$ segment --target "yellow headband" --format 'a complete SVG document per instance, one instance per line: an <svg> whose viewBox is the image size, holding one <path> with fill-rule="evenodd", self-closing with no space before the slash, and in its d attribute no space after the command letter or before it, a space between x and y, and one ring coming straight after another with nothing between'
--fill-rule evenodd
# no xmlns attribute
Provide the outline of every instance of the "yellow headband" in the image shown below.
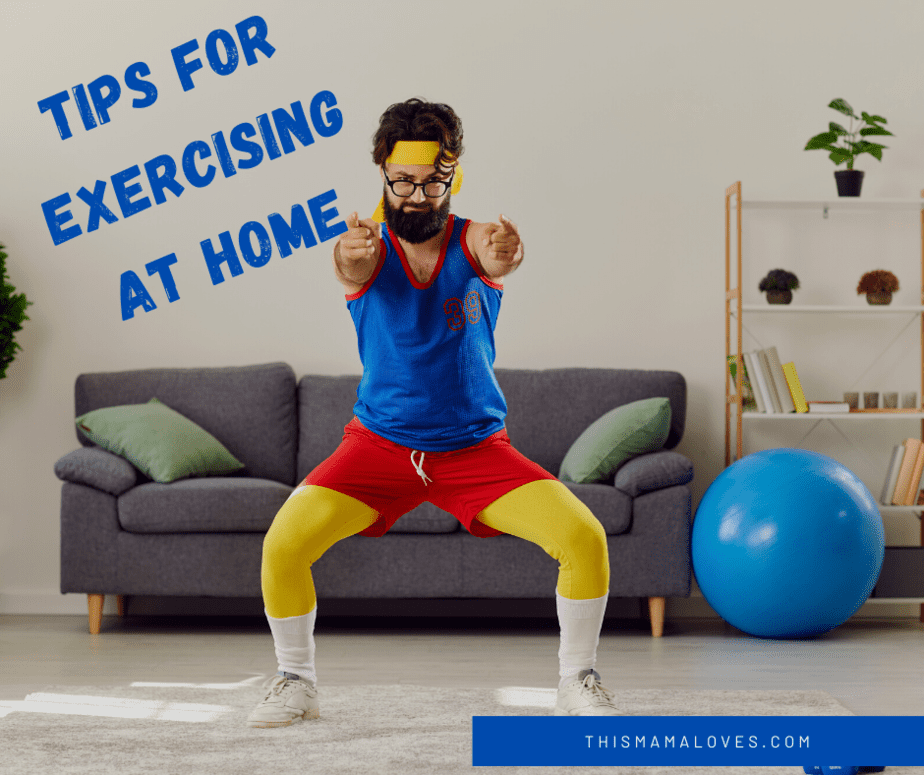
<svg viewBox="0 0 924 775"><path fill-rule="evenodd" d="M437 141L397 141L391 154L386 160L386 163L409 165L435 166L440 147ZM456 162L455 172L451 189L451 194L456 195L461 188L463 177L462 167ZM380 222L385 221L383 200L381 200L373 216L373 220Z"/></svg>

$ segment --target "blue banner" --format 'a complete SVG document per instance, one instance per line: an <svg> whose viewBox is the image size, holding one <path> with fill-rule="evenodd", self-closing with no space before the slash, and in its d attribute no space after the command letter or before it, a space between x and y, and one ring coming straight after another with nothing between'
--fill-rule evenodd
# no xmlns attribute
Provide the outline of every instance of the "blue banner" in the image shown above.
<svg viewBox="0 0 924 775"><path fill-rule="evenodd" d="M826 764L861 766L912 766L924 764L924 749L921 744L924 716L660 716L584 717L477 716L472 718L473 766L578 766L582 765L665 766L803 766Z"/></svg>

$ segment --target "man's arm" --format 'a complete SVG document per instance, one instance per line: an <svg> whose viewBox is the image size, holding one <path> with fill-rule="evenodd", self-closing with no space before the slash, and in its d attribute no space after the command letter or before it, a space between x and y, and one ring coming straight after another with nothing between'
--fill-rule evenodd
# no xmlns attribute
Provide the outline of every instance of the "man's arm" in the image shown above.
<svg viewBox="0 0 924 775"><path fill-rule="evenodd" d="M368 281L377 266L380 254L380 224L371 219L359 221L357 212L355 212L346 218L347 231L338 240L334 247L332 258L337 278L349 292L356 292Z"/></svg>
<svg viewBox="0 0 924 775"><path fill-rule="evenodd" d="M500 215L498 223L472 223L467 232L467 245L471 253L476 257L485 273L491 280L497 280L515 270L524 259L524 246L519 234L517 226L503 215Z"/></svg>

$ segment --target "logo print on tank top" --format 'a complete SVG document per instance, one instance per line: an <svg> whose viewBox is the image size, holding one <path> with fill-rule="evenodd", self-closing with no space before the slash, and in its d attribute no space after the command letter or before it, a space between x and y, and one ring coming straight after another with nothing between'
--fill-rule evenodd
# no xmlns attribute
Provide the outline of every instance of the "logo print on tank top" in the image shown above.
<svg viewBox="0 0 924 775"><path fill-rule="evenodd" d="M447 317L447 324L451 330L462 330L466 320L473 325L478 323L481 319L481 306L480 297L477 291L473 290L466 295L464 306L461 300L455 297L447 299L443 306Z"/></svg>

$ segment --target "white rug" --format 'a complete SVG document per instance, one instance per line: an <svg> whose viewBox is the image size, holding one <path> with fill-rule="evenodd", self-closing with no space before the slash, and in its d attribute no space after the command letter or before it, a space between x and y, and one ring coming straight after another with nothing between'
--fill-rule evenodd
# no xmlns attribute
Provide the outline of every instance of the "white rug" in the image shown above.
<svg viewBox="0 0 924 775"><path fill-rule="evenodd" d="M503 689L454 689L413 686L321 686L321 718L280 729L251 729L245 726L246 717L263 696L262 677L236 684L134 684L128 687L49 687L18 702L0 702L0 773L43 775L156 773L160 775L260 775L278 773L437 775L468 772L513 774L575 771L562 767L471 767L471 718L475 715L549 715L554 704L554 690L511 687ZM823 691L774 691L616 690L618 704L634 715L854 715ZM591 767L579 770L588 773L633 773L637 775L704 775L715 768ZM790 767L736 768L722 768L723 775L742 775L755 772L795 775L802 770Z"/></svg>

